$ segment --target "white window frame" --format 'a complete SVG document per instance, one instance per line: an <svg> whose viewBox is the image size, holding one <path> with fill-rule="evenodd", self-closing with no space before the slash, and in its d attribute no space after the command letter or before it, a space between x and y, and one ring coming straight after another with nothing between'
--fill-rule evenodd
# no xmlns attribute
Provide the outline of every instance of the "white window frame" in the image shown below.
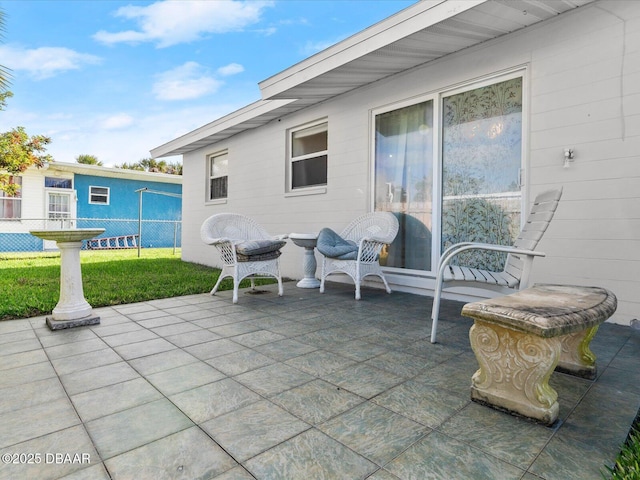
<svg viewBox="0 0 640 480"><path fill-rule="evenodd" d="M14 221L18 221L22 219L22 209L23 205L22 198L22 193L23 177L18 175L11 175L9 181L13 181L14 183L19 184L19 188L17 194L14 196L8 195L5 191L0 191L0 201L4 202L7 201L15 202L14 205L18 205L19 215L5 218L0 215L3 220Z"/></svg>
<svg viewBox="0 0 640 480"><path fill-rule="evenodd" d="M110 205L110 187L101 186L95 185L91 185L93 186L89 186L88 195L88 203L95 205ZM94 188L98 189L106 189L106 194L102 193L94 193L93 190ZM94 195L96 197L105 197L105 202L93 200Z"/></svg>
<svg viewBox="0 0 640 480"><path fill-rule="evenodd" d="M210 204L217 204L226 203L228 198L229 179L228 158L229 153L228 150L222 150L217 152L207 155L206 160L206 186L205 190L206 194L205 203ZM222 178L227 177L226 194L224 197L220 197L212 198L211 185L211 181L217 178ZM227 170L226 175L215 176L212 172L212 166L216 158L226 157L227 157Z"/></svg>
<svg viewBox="0 0 640 480"><path fill-rule="evenodd" d="M295 195L296 194L325 193L328 182L328 137L329 123L327 118L318 120L294 127L287 131L287 193ZM327 179L325 183L309 185L297 187L293 187L293 167L294 163L299 161L316 158L316 157L327 156L327 169L326 173ZM293 157L293 139L296 132L315 127L324 126L327 133L327 149L321 150L307 154Z"/></svg>

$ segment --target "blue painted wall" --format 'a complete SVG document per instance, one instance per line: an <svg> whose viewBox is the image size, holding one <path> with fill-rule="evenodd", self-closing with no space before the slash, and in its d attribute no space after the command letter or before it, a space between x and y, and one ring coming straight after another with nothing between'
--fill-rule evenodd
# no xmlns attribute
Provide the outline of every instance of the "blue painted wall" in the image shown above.
<svg viewBox="0 0 640 480"><path fill-rule="evenodd" d="M75 174L74 179L74 187L77 193L77 217L81 219L138 219L140 194L135 191L144 188L156 191L181 194L183 185L157 182ZM181 221L181 198L151 193L143 193L142 198L142 248L173 247L175 237L179 248L181 235L181 226L171 223L152 222L152 220ZM138 222L94 222L79 219L77 227L82 228L104 227L107 231L99 237L109 237L138 234ZM109 187L109 204L89 204L89 189L93 187Z"/></svg>
<svg viewBox="0 0 640 480"><path fill-rule="evenodd" d="M176 194L182 194L182 185L150 181L107 177L92 175L86 175L75 173L73 186L77 193L77 218L84 219L78 221L77 228L106 228L105 233L100 237L111 237L127 235L138 235L139 195L136 190L144 188L151 190ZM143 193L142 226L142 248L174 247L174 237L180 247L181 227L180 221L182 200L178 197L173 197L151 193ZM0 252L19 251L42 251L43 241L27 233L0 233ZM90 186L99 187L109 187L109 205L89 203L89 190ZM114 221L123 219L130 220L126 222Z"/></svg>
<svg viewBox="0 0 640 480"><path fill-rule="evenodd" d="M75 174L74 179L74 187L78 194L77 213L77 218L110 218L117 219L124 218L129 219L138 218L139 206L139 195L136 190L144 188L177 194L182 194L182 185L165 183ZM181 220L181 199L167 196L148 193L143 193L143 219ZM89 204L89 186L110 188L110 200L109 205Z"/></svg>

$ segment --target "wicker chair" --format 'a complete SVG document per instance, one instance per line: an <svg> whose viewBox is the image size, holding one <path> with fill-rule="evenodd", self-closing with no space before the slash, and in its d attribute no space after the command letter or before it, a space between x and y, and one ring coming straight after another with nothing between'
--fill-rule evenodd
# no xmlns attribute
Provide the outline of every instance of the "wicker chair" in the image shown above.
<svg viewBox="0 0 640 480"><path fill-rule="evenodd" d="M324 293L326 277L334 273L344 273L351 277L355 284L355 299L359 300L361 296L361 282L366 276L375 275L381 278L388 293L392 292L384 276L379 263L380 252L385 244L390 244L397 235L399 224L396 216L389 212L373 212L361 216L352 221L339 235L345 240L353 242L358 246L357 253L354 260L348 260L328 257L320 252L322 256L322 266L320 292Z"/></svg>
<svg viewBox="0 0 640 480"><path fill-rule="evenodd" d="M238 303L238 292L240 281L249 276L251 280L252 288L255 288L254 277L275 277L278 282L278 295L283 296L283 287L278 258L281 254L280 250L286 243L287 235L275 236L269 235L264 228L252 219L239 214L224 213L214 215L205 220L201 227L201 237L204 243L215 246L219 251L223 266L219 277L210 295L215 294L222 280L227 277L232 277L234 282L233 295L233 303Z"/></svg>
<svg viewBox="0 0 640 480"><path fill-rule="evenodd" d="M436 334L438 322L441 295L444 281L453 286L472 286L478 288L503 292L510 289L519 290L527 288L533 260L537 256L545 256L545 254L534 250L550 224L562 195L562 189L545 191L537 196L528 218L513 246L505 246L468 242L464 242L453 245L444 251L439 262L431 318L432 318L431 343L436 343ZM449 264L458 253L469 250L482 250L508 253L503 271L496 272Z"/></svg>

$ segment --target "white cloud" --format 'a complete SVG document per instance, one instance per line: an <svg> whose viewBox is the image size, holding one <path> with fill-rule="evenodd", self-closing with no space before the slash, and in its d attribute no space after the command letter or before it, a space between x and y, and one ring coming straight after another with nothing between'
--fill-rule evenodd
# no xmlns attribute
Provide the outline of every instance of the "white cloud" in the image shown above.
<svg viewBox="0 0 640 480"><path fill-rule="evenodd" d="M258 22L264 9L273 6L274 2L266 0L254 1L221 0L211 1L188 1L160 1L147 6L138 6L130 5L120 8L115 12L116 16L135 21L138 25L138 29L115 32L98 31L93 38L103 44L150 42L155 42L159 48L197 40L207 34L216 34L242 30L246 27Z"/></svg>
<svg viewBox="0 0 640 480"><path fill-rule="evenodd" d="M101 63L101 58L93 55L80 53L70 49L62 47L42 47L34 49L28 49L23 47L12 45L0 46L0 57L4 66L16 71L25 71L34 78L39 80L49 78L61 73L71 70L77 70L86 65L93 65Z"/></svg>
<svg viewBox="0 0 640 480"><path fill-rule="evenodd" d="M102 130L99 125L93 124L89 116L87 123L77 119L58 125L59 130L47 133L53 138L48 150L57 161L72 162L78 154L85 153L94 155L107 166L119 165L125 162L131 163L150 156L150 150L203 125L240 107L240 105L231 105L221 104L214 107L210 105L198 105L192 108L154 113L146 116L142 112L136 116L136 121L129 128L118 130ZM34 131L41 132L33 127Z"/></svg>
<svg viewBox="0 0 640 480"><path fill-rule="evenodd" d="M346 37L341 37L336 40L329 40L313 42L308 41L301 49L301 53L306 56L311 56L334 45Z"/></svg>
<svg viewBox="0 0 640 480"><path fill-rule="evenodd" d="M101 127L107 130L117 130L122 129L128 127L134 123L134 118L130 115L123 113L113 115L106 118L101 122Z"/></svg>
<svg viewBox="0 0 640 480"><path fill-rule="evenodd" d="M223 82L206 73L206 69L196 62L186 62L185 64L157 75L157 80L153 87L153 92L158 100L185 100L198 98L216 92Z"/></svg>
<svg viewBox="0 0 640 480"><path fill-rule="evenodd" d="M217 73L223 76L229 76L233 75L238 74L244 71L244 67L241 65L236 63L232 63L225 66L218 68Z"/></svg>

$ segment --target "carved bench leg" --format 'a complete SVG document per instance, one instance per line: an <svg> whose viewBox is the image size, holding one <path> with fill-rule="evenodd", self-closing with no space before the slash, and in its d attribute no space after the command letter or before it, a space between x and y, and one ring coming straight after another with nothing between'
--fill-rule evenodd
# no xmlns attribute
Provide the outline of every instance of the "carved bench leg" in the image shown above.
<svg viewBox="0 0 640 480"><path fill-rule="evenodd" d="M589 348L590 343L597 331L599 326L594 326L589 329L560 337L562 352L556 370L569 374L592 380L596 378L597 370L596 361L596 357Z"/></svg>
<svg viewBox="0 0 640 480"><path fill-rule="evenodd" d="M470 342L479 364L480 368L472 377L471 395L472 400L527 417L548 425L553 424L558 417L559 407L557 400L557 392L547 383L560 357L561 345L559 338L544 338L474 319L475 322L470 331Z"/></svg>

